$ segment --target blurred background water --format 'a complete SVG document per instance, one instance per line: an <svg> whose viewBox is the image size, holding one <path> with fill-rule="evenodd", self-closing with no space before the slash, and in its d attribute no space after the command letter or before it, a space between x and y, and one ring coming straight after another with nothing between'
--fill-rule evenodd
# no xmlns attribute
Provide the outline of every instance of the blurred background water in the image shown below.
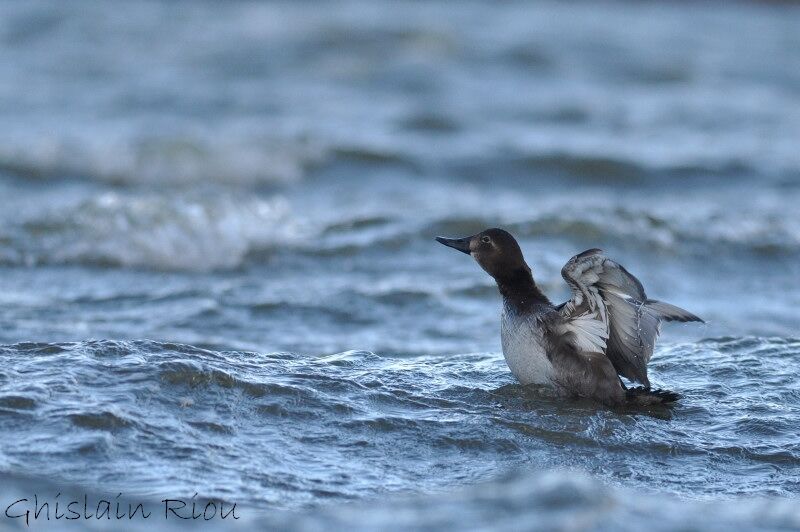
<svg viewBox="0 0 800 532"><path fill-rule="evenodd" d="M398 493L433 493L523 472L553 469L591 475L601 484L702 499L743 494L794 498L800 490L800 402L798 325L800 249L800 6L789 4L718 2L192 2L184 1L112 2L0 1L0 345L0 471L11 474L36 474L97 489L157 495L174 491L226 498L260 508L296 509ZM473 262L435 244L433 235L463 236L489 226L503 226L518 236L537 280L556 301L568 295L558 271L570 255L599 246L641 278L650 295L685 307L709 321L703 327L668 327L653 361L653 382L687 396L673 411L646 416L557 401L514 385L499 352L499 298L491 281ZM456 520L466 502L447 506Z"/></svg>

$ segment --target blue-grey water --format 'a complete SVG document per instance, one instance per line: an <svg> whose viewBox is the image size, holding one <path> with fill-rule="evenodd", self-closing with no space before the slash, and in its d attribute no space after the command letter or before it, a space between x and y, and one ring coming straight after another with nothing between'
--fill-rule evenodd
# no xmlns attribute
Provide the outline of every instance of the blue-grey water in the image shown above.
<svg viewBox="0 0 800 532"><path fill-rule="evenodd" d="M526 524L642 529L660 514L667 529L698 522L700 528L800 527L800 379L800 6L782 3L604 2L190 2L186 1L112 2L0 1L0 472L9 479L30 478L100 492L162 499L165 494L218 498L266 513L267 524L320 530L325 522L370 528L455 526L508 527ZM641 413L561 400L516 385L499 353L499 298L490 279L469 258L435 244L433 235L464 236L488 226L503 226L518 236L538 283L557 301L569 294L558 272L570 255L599 246L640 278L650 294L704 316L707 325L667 326L651 365L653 383L685 396L674 409Z"/></svg>

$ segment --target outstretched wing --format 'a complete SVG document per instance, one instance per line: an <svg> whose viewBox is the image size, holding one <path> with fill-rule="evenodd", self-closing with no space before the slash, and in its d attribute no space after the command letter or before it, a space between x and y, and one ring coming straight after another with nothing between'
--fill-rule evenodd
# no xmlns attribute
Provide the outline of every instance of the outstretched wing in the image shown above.
<svg viewBox="0 0 800 532"><path fill-rule="evenodd" d="M590 249L570 259L561 271L562 275L572 291L572 298L560 307L559 311L567 320L567 329L574 334L576 345L584 351L602 350L610 360L619 374L648 386L647 364L651 358L662 320L671 321L702 321L699 317L673 305L648 299L640 282L622 266L606 257L600 249Z"/></svg>

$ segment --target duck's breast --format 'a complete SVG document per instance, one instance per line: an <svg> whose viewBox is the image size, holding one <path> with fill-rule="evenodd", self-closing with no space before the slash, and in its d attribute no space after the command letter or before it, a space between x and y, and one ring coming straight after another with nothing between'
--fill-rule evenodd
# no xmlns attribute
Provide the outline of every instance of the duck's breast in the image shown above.
<svg viewBox="0 0 800 532"><path fill-rule="evenodd" d="M553 367L547 356L545 337L541 319L535 315L527 316L521 315L506 309L502 313L501 326L501 340L504 357L513 375L523 384L550 384L553 371Z"/></svg>

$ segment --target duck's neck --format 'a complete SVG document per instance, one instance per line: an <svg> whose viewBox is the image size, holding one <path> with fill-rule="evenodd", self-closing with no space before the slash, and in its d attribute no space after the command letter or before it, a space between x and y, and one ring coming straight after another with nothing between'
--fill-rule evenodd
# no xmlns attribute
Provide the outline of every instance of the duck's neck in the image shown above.
<svg viewBox="0 0 800 532"><path fill-rule="evenodd" d="M542 304L551 305L550 301L538 287L533 279L531 269L526 265L517 269L502 277L495 278L500 292L503 297L505 304L518 311L526 309L537 304Z"/></svg>

